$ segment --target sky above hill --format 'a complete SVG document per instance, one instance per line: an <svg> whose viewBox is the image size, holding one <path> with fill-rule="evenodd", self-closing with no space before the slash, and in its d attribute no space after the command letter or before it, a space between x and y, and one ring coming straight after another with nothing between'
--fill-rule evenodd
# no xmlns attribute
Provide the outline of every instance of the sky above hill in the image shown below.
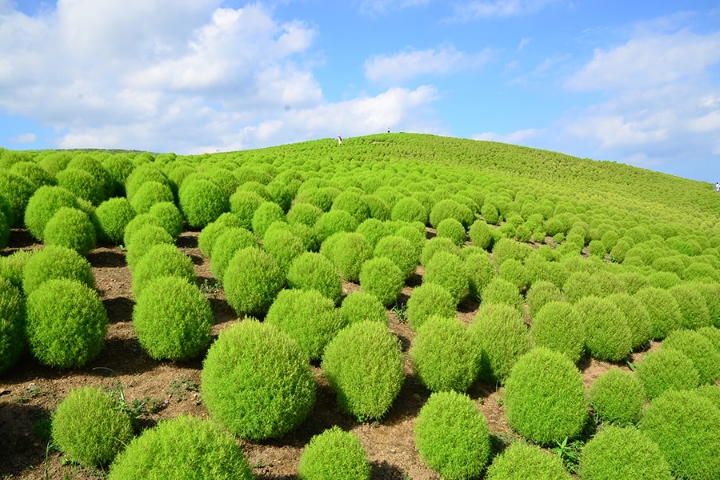
<svg viewBox="0 0 720 480"><path fill-rule="evenodd" d="M517 144L558 151L579 157L617 161L713 183L720 180L720 9L716 1L612 0L351 0L345 1L281 0L252 3L235 0L0 0L0 146L12 149L69 148L124 148L183 154L246 149L341 135L347 137L388 131L420 132Z"/></svg>

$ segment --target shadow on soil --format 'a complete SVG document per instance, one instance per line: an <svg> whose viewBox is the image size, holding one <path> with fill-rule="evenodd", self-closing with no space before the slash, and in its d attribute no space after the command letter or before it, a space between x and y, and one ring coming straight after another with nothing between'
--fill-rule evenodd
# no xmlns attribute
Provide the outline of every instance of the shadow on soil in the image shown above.
<svg viewBox="0 0 720 480"><path fill-rule="evenodd" d="M0 458L0 474L3 478L22 475L27 469L41 466L45 460L49 440L50 412L42 407L31 405L25 405L3 395L0 399L0 432L13 432L12 435L4 434L0 435L0 452L4 452Z"/></svg>
<svg viewBox="0 0 720 480"><path fill-rule="evenodd" d="M384 461L380 462L371 462L371 474L370 478L374 480L404 480L410 478L401 469Z"/></svg>

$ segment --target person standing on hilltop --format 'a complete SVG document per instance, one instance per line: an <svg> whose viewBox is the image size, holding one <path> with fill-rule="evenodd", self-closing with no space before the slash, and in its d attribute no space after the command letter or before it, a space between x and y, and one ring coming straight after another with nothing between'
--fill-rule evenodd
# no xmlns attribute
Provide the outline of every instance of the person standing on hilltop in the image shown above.
<svg viewBox="0 0 720 480"><path fill-rule="evenodd" d="M342 136L340 135L339 134L337 138L338 140L338 144L339 146L342 145Z"/></svg>
<svg viewBox="0 0 720 480"><path fill-rule="evenodd" d="M720 192L720 182L716 182L715 186L715 190L716 192Z"/></svg>

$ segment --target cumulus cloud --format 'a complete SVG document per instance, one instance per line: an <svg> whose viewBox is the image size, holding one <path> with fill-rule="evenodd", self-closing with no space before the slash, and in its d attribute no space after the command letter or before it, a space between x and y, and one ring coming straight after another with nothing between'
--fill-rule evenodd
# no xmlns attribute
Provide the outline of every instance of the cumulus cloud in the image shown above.
<svg viewBox="0 0 720 480"><path fill-rule="evenodd" d="M487 19L499 17L510 17L536 13L546 7L553 4L559 3L560 0L492 0L490 1L474 1L464 4L458 4L455 8L455 13L454 20L465 21L480 19Z"/></svg>
<svg viewBox="0 0 720 480"><path fill-rule="evenodd" d="M338 104L328 103L311 69L312 46L318 32L301 21L278 22L270 9L254 3L238 9L221 8L222 0L103 0L58 0L56 9L43 10L31 17L8 7L7 1L0 3L0 46L0 106L11 114L29 117L60 132L59 148L94 147L138 148L156 151L196 152L203 148L224 150L259 146L335 134L339 111L347 124L346 136L369 131L368 118L384 118L382 127L408 125L438 96L431 86L415 90L391 90L374 97L362 97ZM432 129L432 121L417 125L419 129ZM305 114L304 122L292 120ZM316 120L311 116L328 115Z"/></svg>
<svg viewBox="0 0 720 480"><path fill-rule="evenodd" d="M480 68L492 58L492 51L487 48L476 54L470 54L457 50L453 45L443 45L436 49L420 50L409 50L393 55L378 55L365 62L365 74L368 79L374 82L393 83L399 83L420 75L431 74L447 74L463 70Z"/></svg>

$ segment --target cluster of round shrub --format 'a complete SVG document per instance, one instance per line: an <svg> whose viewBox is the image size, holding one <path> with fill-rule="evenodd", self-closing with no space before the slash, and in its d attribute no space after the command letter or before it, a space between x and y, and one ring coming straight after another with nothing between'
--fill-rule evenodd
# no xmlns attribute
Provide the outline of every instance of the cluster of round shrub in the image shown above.
<svg viewBox="0 0 720 480"><path fill-rule="evenodd" d="M720 353L710 340L700 333L692 330L677 330L670 333L662 342L662 348L676 349L686 355L692 362L699 375L700 384L708 384L713 383L720 378Z"/></svg>
<svg viewBox="0 0 720 480"><path fill-rule="evenodd" d="M46 224L43 233L43 237L45 245L57 245L72 248L82 255L86 255L91 250L95 248L97 239L95 228L87 214L83 211L76 208L66 207L61 207L54 214Z"/></svg>
<svg viewBox="0 0 720 480"><path fill-rule="evenodd" d="M243 224L235 214L227 212L221 215L214 221L205 226L201 231L198 237L198 246L203 254L208 258L212 258L212 254L215 243L227 228L239 228L241 227L249 230L250 227L244 227Z"/></svg>
<svg viewBox="0 0 720 480"><path fill-rule="evenodd" d="M417 251L409 240L403 237L394 235L390 235L379 240L375 247L374 252L374 257L386 257L393 261L401 271L404 279L408 279L415 274L419 259Z"/></svg>
<svg viewBox="0 0 720 480"><path fill-rule="evenodd" d="M404 285L405 279L401 270L393 261L385 257L375 257L365 262L362 266L359 277L361 288L367 293L376 296L381 303L385 306L389 306L395 303L401 292Z"/></svg>
<svg viewBox="0 0 720 480"><path fill-rule="evenodd" d="M356 232L340 232L327 239L323 244L324 247L329 242L334 243L330 257L341 277L347 281L358 282L362 266L365 262L373 257L373 248L367 238L361 234Z"/></svg>
<svg viewBox="0 0 720 480"><path fill-rule="evenodd" d="M263 248L271 255L278 265L283 274L286 275L293 259L306 251L306 249L302 239L295 235L284 222L275 222L266 232L263 241ZM275 225L283 225L283 227L275 227Z"/></svg>
<svg viewBox="0 0 720 480"><path fill-rule="evenodd" d="M352 480L369 480L371 471L367 452L356 435L342 430L336 425L320 434L313 436L305 447L301 455L298 467L298 478L302 480L318 480L327 479Z"/></svg>
<svg viewBox="0 0 720 480"><path fill-rule="evenodd" d="M589 393L590 401L595 411L604 421L624 425L637 423L640 419L645 399L645 393L641 382L635 374L614 367L596 379L592 385Z"/></svg>
<svg viewBox="0 0 720 480"><path fill-rule="evenodd" d="M228 302L238 315L245 315L258 316L266 313L285 283L285 279L278 265L268 253L261 249L252 247L248 247L237 251L228 264L222 280Z"/></svg>
<svg viewBox="0 0 720 480"><path fill-rule="evenodd" d="M670 390L684 390L696 388L700 383L700 376L691 359L680 351L672 348L663 348L659 350L648 354L635 366L638 377L642 383L647 398L651 400Z"/></svg>
<svg viewBox="0 0 720 480"><path fill-rule="evenodd" d="M92 217L99 239L107 241L116 244L122 244L126 227L136 215L135 211L128 200L123 197L116 197L107 200L99 205L95 211Z"/></svg>
<svg viewBox="0 0 720 480"><path fill-rule="evenodd" d="M90 263L74 250L59 246L47 246L34 254L18 256L17 252L13 256L25 260L24 264L20 266L20 270L22 282L22 288L25 295L29 295L45 282L54 279L71 279L79 282L91 288L95 288L95 280Z"/></svg>
<svg viewBox="0 0 720 480"><path fill-rule="evenodd" d="M132 274L132 291L135 298L139 298L146 285L155 279L166 276L171 276L181 278L188 284L194 284L196 281L196 276L191 258L173 245L164 243L155 245L141 258Z"/></svg>
<svg viewBox="0 0 720 480"><path fill-rule="evenodd" d="M183 183L179 190L179 205L182 212L190 227L197 228L202 228L214 221L223 213L229 211L229 200L225 193L214 183L199 177L195 179L189 179Z"/></svg>
<svg viewBox="0 0 720 480"><path fill-rule="evenodd" d="M10 281L4 278L0 278L0 374L12 367L17 361L23 349L24 342L25 318L25 300L19 289L12 285Z"/></svg>
<svg viewBox="0 0 720 480"><path fill-rule="evenodd" d="M127 251L126 258L127 265L132 273L140 261L155 245L163 244L174 245L174 240L166 230L159 226L149 223L142 226L134 232L126 246ZM126 234L129 233L126 228Z"/></svg>
<svg viewBox="0 0 720 480"><path fill-rule="evenodd" d="M75 208L80 208L75 196L66 189L56 186L42 186L36 190L30 198L26 207L24 215L24 224L32 236L38 240L43 241L45 227L50 220L60 208L64 207Z"/></svg>
<svg viewBox="0 0 720 480"><path fill-rule="evenodd" d="M586 336L585 326L575 307L567 302L551 301L542 307L533 317L530 332L531 341L534 346L548 348L559 352L567 356L573 363L577 363L584 353Z"/></svg>
<svg viewBox="0 0 720 480"><path fill-rule="evenodd" d="M621 311L609 300L593 296L588 296L579 300L575 306L585 328L585 341L587 349L594 358L607 361L618 361L627 356L632 351L632 341L631 332Z"/></svg>
<svg viewBox="0 0 720 480"><path fill-rule="evenodd" d="M286 277L288 287L305 290L312 289L319 291L323 295L331 299L337 304L340 302L342 294L342 282L334 267L333 263L321 254L313 252L306 252L295 258L291 264Z"/></svg>
<svg viewBox="0 0 720 480"><path fill-rule="evenodd" d="M437 284L446 289L453 297L457 305L469 294L469 284L465 264L460 257L448 252L440 251L435 254L425 267L424 281Z"/></svg>
<svg viewBox="0 0 720 480"><path fill-rule="evenodd" d="M388 318L388 314L385 308L379 300L374 296L361 291L354 291L344 298L338 312L344 325L348 325L364 321L376 321L387 326Z"/></svg>

